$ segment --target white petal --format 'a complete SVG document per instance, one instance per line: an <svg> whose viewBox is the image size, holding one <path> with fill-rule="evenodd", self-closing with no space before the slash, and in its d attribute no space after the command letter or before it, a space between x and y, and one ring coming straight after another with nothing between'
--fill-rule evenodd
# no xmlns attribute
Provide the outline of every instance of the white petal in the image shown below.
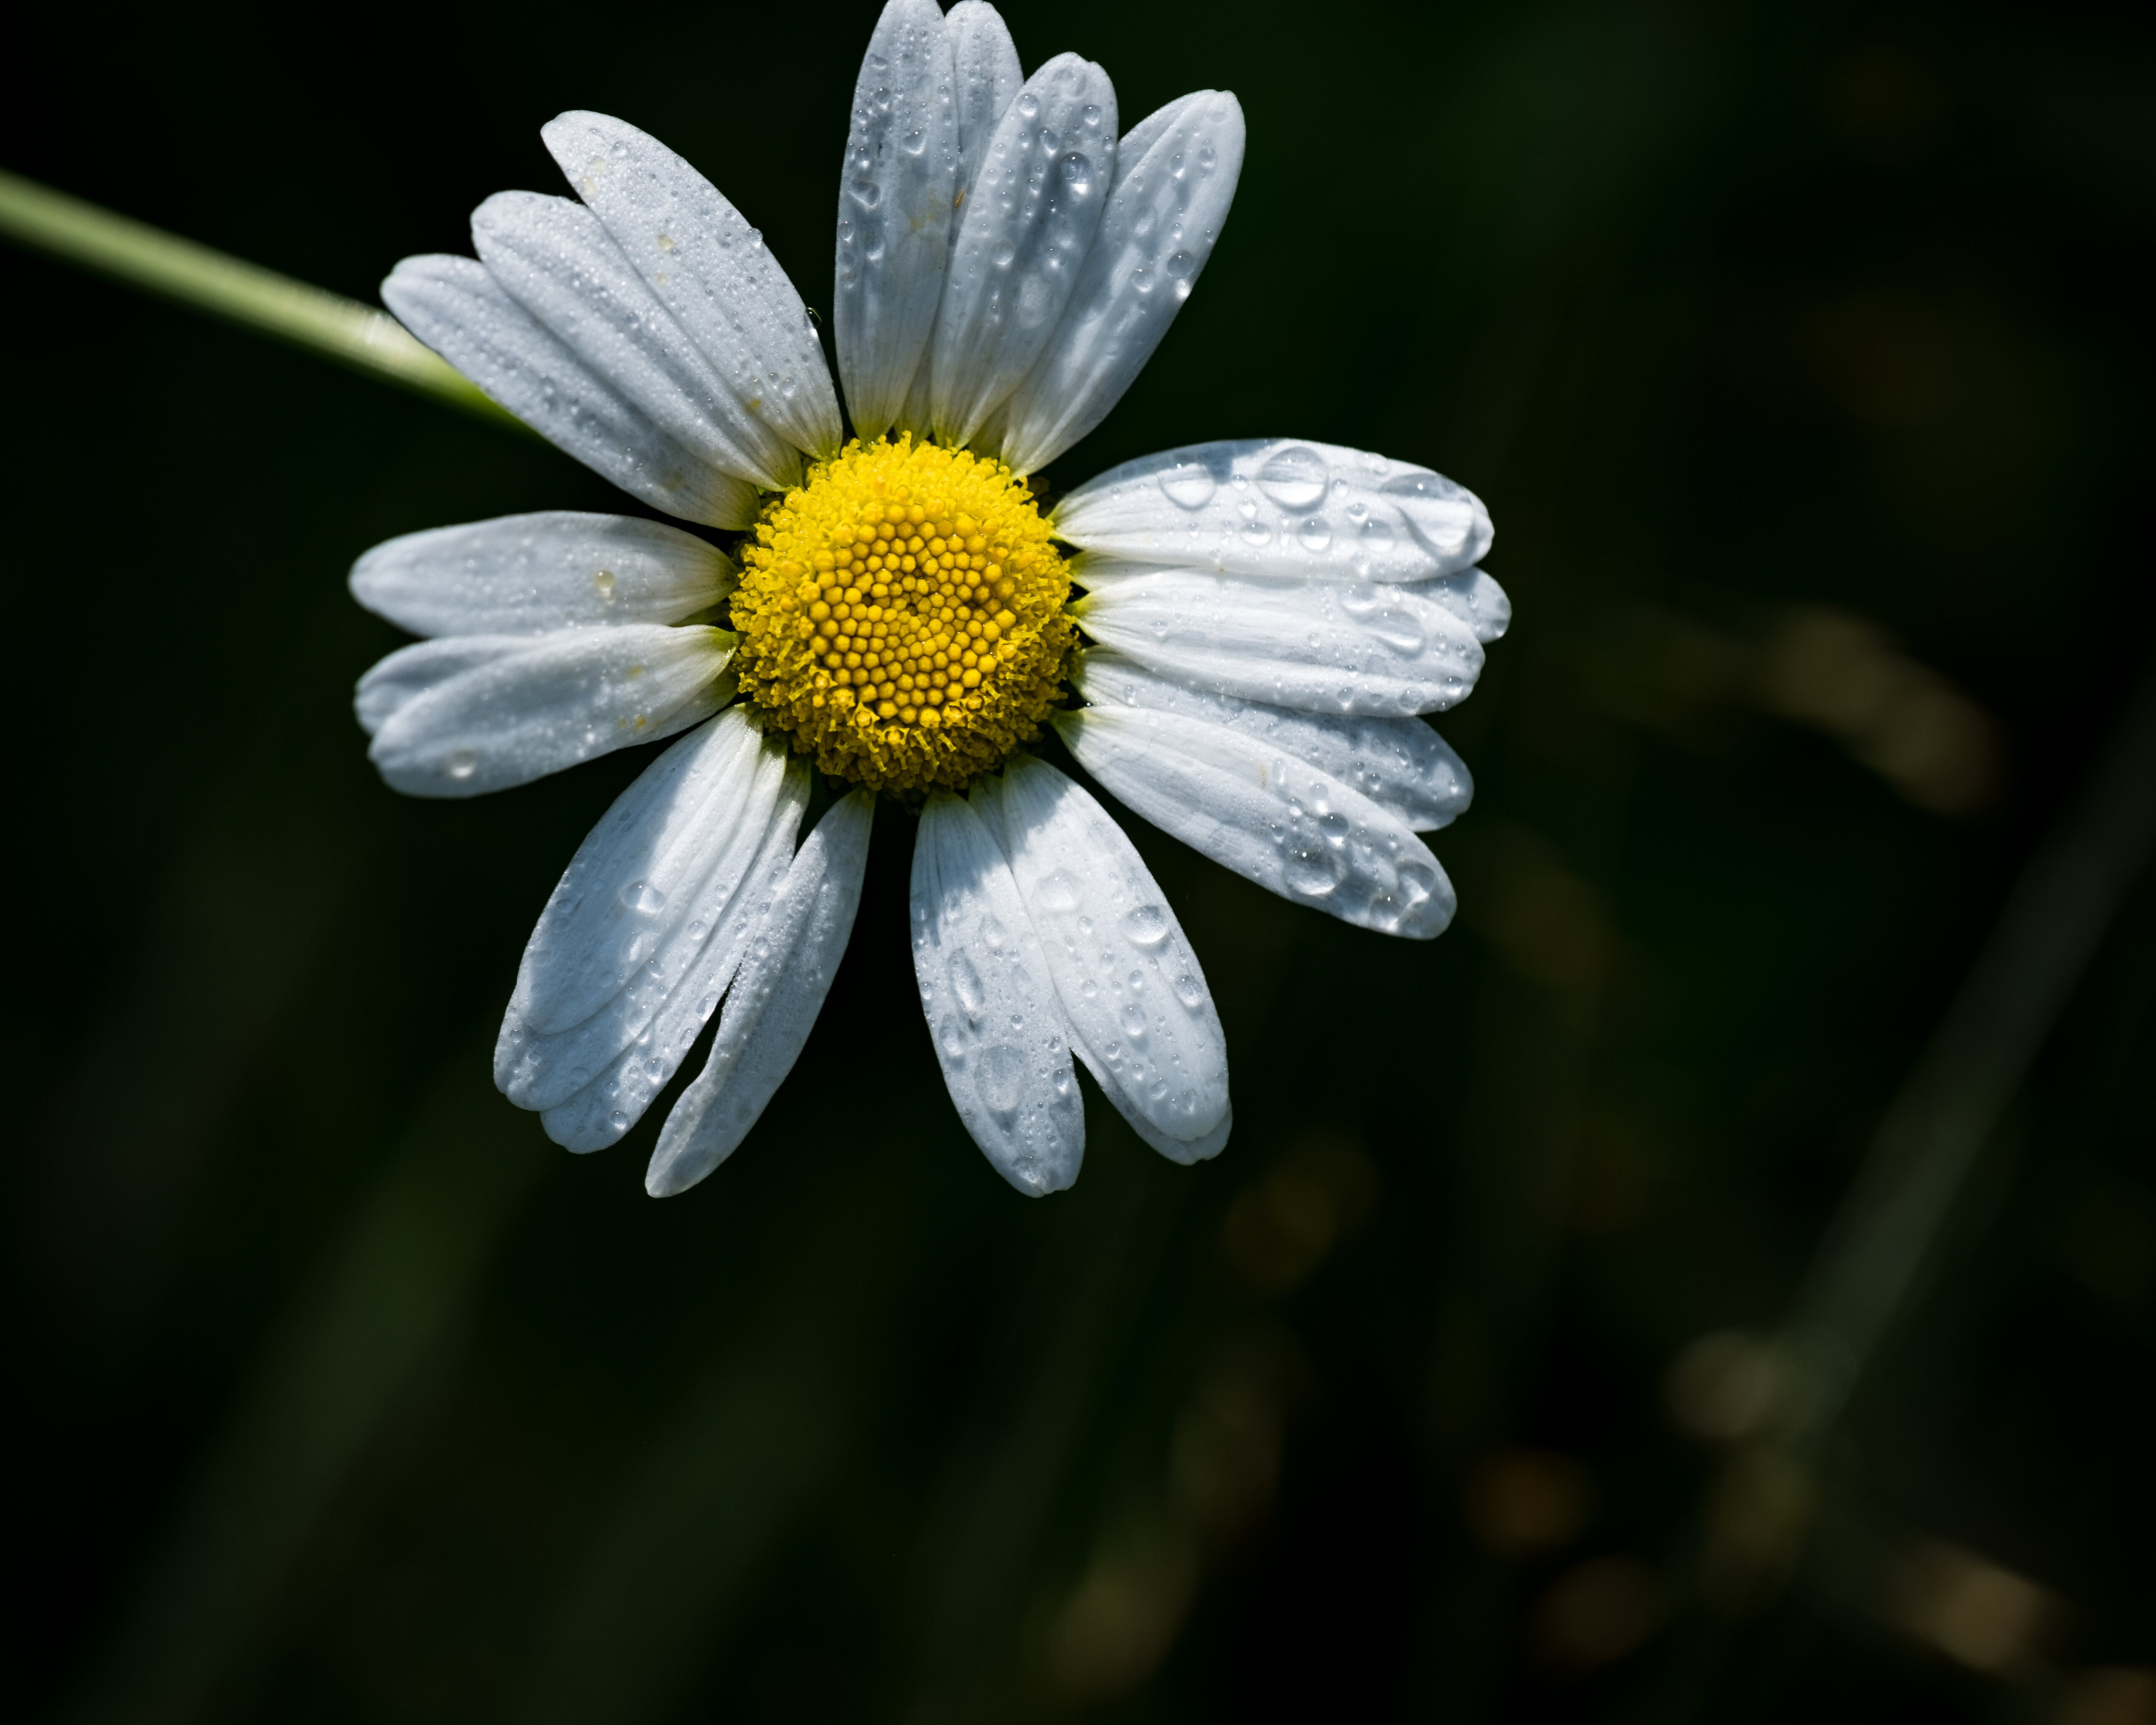
<svg viewBox="0 0 2156 1725"><path fill-rule="evenodd" d="M553 1141L576 1153L607 1148L634 1126L676 1073L708 1022L787 875L810 783L806 762L795 757L784 763L778 798L767 810L760 797L753 798L732 829L712 845L713 865L699 891L696 913L674 930L622 993L585 1024L552 1037L531 1036L509 1059L518 1087L503 1086L522 1106L543 1107L542 1124ZM597 1069L597 1076L562 1101L552 1101L579 1071ZM515 1034L513 1014L496 1049L499 1065Z"/></svg>
<svg viewBox="0 0 2156 1725"><path fill-rule="evenodd" d="M1363 451L1303 440L1273 439L1218 441L1142 457L1106 471L1068 494L1054 511L1059 536L1089 552L1111 557L1270 577L1400 583L1421 581L1466 570L1489 549L1493 532L1486 510L1473 494L1430 470Z"/></svg>
<svg viewBox="0 0 2156 1725"><path fill-rule="evenodd" d="M1134 380L1194 285L1224 224L1242 163L1245 124L1233 95L1208 91L1188 96L1142 124L1119 146L1107 208L1067 308L1045 351L1009 398L1002 454L1019 472L1035 471L1099 424Z"/></svg>
<svg viewBox="0 0 2156 1725"><path fill-rule="evenodd" d="M1007 27L996 9L984 0L962 0L945 14L944 23L952 49L957 87L957 167L953 204L962 218L989 141L1024 82L1022 68ZM954 240L960 223L952 224Z"/></svg>
<svg viewBox="0 0 2156 1725"><path fill-rule="evenodd" d="M551 1091L553 1081L518 1076L521 1050L536 1036L557 1035L582 1025L614 1001L680 930L700 918L705 886L716 878L730 896L762 844L768 814L781 793L784 751L764 742L742 710L736 706L664 752L616 800L580 846L542 911L523 957L496 1059L496 1082L519 1101ZM596 1066L555 1098L572 1093L596 1073Z"/></svg>
<svg viewBox="0 0 2156 1725"><path fill-rule="evenodd" d="M855 89L839 204L834 316L839 371L855 431L863 439L879 437L896 422L932 330L948 252L957 155L957 121L952 44L935 0L889 0L872 35Z"/></svg>
<svg viewBox="0 0 2156 1725"><path fill-rule="evenodd" d="M1512 618L1510 600L1501 586L1482 569L1474 568L1437 580L1416 584L1412 591L1445 607L1468 624L1480 642L1486 644L1503 637Z"/></svg>
<svg viewBox="0 0 2156 1725"><path fill-rule="evenodd" d="M1229 728L1265 749L1281 751L1317 768L1399 817L1414 831L1445 827L1468 807L1473 784L1466 764L1430 726L1417 717L1390 718L1298 711L1186 687L1110 649L1094 648L1081 653L1074 683L1081 696L1098 708L1132 707L1194 718Z"/></svg>
<svg viewBox="0 0 2156 1725"><path fill-rule="evenodd" d="M1442 867L1404 821L1338 779L1295 757L1222 726L1182 715L1124 707L1094 707L1055 716L1056 729L1081 763L1129 808L1179 839L1279 896L1382 933L1427 940L1444 932L1456 905Z"/></svg>
<svg viewBox="0 0 2156 1725"><path fill-rule="evenodd" d="M654 1196L674 1195L703 1179L741 1144L802 1053L845 951L855 919L872 824L872 793L856 790L834 804L794 857L767 910L752 932L745 957L727 993L711 1055L702 1072L682 1094L663 1127L647 1172L646 1189Z"/></svg>
<svg viewBox="0 0 2156 1725"><path fill-rule="evenodd" d="M1079 569L1091 591L1071 608L1086 634L1193 688L1311 711L1394 716L1443 710L1466 698L1480 673L1484 654L1471 628L1450 610L1405 587L1320 581L1287 582L1135 567Z"/></svg>
<svg viewBox="0 0 2156 1725"><path fill-rule="evenodd" d="M496 403L567 452L632 495L675 516L721 527L745 529L757 519L758 502L754 485L712 465L662 428L613 383L594 372L526 311L475 259L436 255L405 259L382 286L383 301L418 338L439 352Z"/></svg>
<svg viewBox="0 0 2156 1725"><path fill-rule="evenodd" d="M381 660L362 677L356 691L355 711L362 726L371 737L403 706L466 672L526 652L532 644L528 635L457 636L400 649Z"/></svg>
<svg viewBox="0 0 2156 1725"><path fill-rule="evenodd" d="M741 405L794 446L826 458L838 450L843 435L837 402L817 335L798 291L756 231L716 188L684 159L634 126L608 116L578 110L560 115L541 132L555 161L665 307L731 388Z"/></svg>
<svg viewBox="0 0 2156 1725"><path fill-rule="evenodd" d="M912 864L911 906L916 974L931 1035L952 1102L972 1136L1001 1174L1021 1192L1038 1196L1065 1188L1076 1178L1083 1149L1083 1114L1054 983L1009 868L994 840L965 801L938 793L923 808Z"/></svg>
<svg viewBox="0 0 2156 1725"><path fill-rule="evenodd" d="M1229 1101L1224 1040L1207 984L1174 915L1128 839L1096 801L1069 778L1040 762L1019 756L1000 778L977 781L972 799L1002 847L1046 959L1077 1052L1117 1108L1155 1149L1185 1163L1213 1154L1225 1140Z"/></svg>
<svg viewBox="0 0 2156 1725"><path fill-rule="evenodd" d="M799 453L770 426L748 413L729 384L663 306L593 212L575 200L524 192L504 192L489 198L472 213L471 229L482 263L513 298L585 363L683 444L716 467L772 489L784 489L800 479Z"/></svg>
<svg viewBox="0 0 2156 1725"><path fill-rule="evenodd" d="M943 290L934 337L931 395L932 427L941 441L963 446L1031 367L1055 331L1099 226L1116 163L1116 100L1109 77L1099 66L1065 53L1038 69L996 127L965 203Z"/></svg>
<svg viewBox="0 0 2156 1725"><path fill-rule="evenodd" d="M680 529L631 517L553 510L411 533L377 546L357 560L349 578L353 596L366 608L419 636L536 635L564 629L635 623L673 624L716 604L735 585L735 567L721 552Z"/></svg>
<svg viewBox="0 0 2156 1725"><path fill-rule="evenodd" d="M717 629L634 624L613 629L569 631L517 640L515 652L496 651L494 636L459 660L448 642L421 644L383 660L361 683L357 703L362 714L382 709L376 680L406 687L417 665L449 674L396 706L378 724L368 755L390 786L412 795L462 798L521 784L625 747L658 740L699 722L732 696L734 680L727 669L737 637Z"/></svg>

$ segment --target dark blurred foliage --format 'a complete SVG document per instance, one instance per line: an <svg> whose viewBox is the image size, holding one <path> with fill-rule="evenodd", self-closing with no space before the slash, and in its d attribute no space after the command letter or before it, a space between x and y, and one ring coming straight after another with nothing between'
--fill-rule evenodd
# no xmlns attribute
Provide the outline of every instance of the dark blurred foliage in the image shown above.
<svg viewBox="0 0 2156 1725"><path fill-rule="evenodd" d="M642 762L627 757L470 806L403 801L375 780L347 706L353 679L398 638L344 593L353 557L388 534L530 507L616 506L605 485L543 446L22 252L5 253L16 840L5 1198L13 1591L0 1709L62 1719L2035 1720L2111 1725L2155 1717L2156 889L2134 886L1982 1157L1815 1474L1743 1496L1747 1392L1869 1142L2036 847L2118 722L2152 647L2148 470L2156 97L2146 16L1939 3L1104 4L1075 13L1011 5L1026 63L1072 47L1111 68L1127 121L1189 87L1235 89L1252 142L1228 237L1159 357L1054 481L1181 441L1291 432L1430 463L1489 500L1518 624L1446 732L1479 777L1476 809L1436 841L1465 908L1434 946L1391 943L1277 901L1147 829L1136 833L1215 985L1233 1055L1238 1130L1217 1162L1185 1171L1152 1157L1093 1096L1080 1185L1040 1203L1004 1188L948 1108L914 1000L903 922L909 824L884 811L855 942L802 1065L739 1156L688 1196L654 1204L639 1183L658 1114L610 1154L572 1159L490 1089L487 1051L531 919L576 843ZM531 4L326 13L49 8L12 21L0 163L174 231L363 299L402 254L465 247L465 212L497 187L557 187L536 128L566 106L622 114L682 149L760 224L812 304L828 305L835 171L870 6L590 9Z"/></svg>

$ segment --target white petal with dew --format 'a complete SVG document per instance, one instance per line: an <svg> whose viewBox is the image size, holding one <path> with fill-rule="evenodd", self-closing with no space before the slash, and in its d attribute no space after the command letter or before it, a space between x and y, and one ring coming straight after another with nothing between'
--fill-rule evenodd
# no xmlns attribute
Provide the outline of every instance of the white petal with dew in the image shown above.
<svg viewBox="0 0 2156 1725"><path fill-rule="evenodd" d="M952 1102L972 1136L998 1172L1019 1191L1035 1196L1065 1189L1076 1178L1083 1151L1083 1114L1055 984L1004 855L973 809L955 795L932 794L921 817L911 870L911 912L916 974L932 1040Z"/></svg>
<svg viewBox="0 0 2156 1725"><path fill-rule="evenodd" d="M457 636L427 642L393 653L369 670L356 687L355 710L361 727L372 737L402 706L470 670L523 654L531 647L531 638L523 635Z"/></svg>
<svg viewBox="0 0 2156 1725"><path fill-rule="evenodd" d="M1130 809L1179 839L1279 896L1378 932L1419 939L1433 938L1450 923L1456 902L1442 867L1404 821L1317 767L1224 726L1179 714L1123 707L1094 707L1055 716L1055 728L1080 762Z"/></svg>
<svg viewBox="0 0 2156 1725"><path fill-rule="evenodd" d="M996 779L977 781L971 797L1004 853L1048 963L1076 1051L1117 1108L1152 1146L1178 1161L1194 1161L1219 1148L1229 1118L1225 1044L1209 990L1173 913L1126 834L1089 794L1054 768L1021 755Z"/></svg>
<svg viewBox="0 0 2156 1725"><path fill-rule="evenodd" d="M1089 559L1074 572L1091 590L1071 608L1086 634L1191 688L1305 711L1390 716L1440 711L1467 697L1481 670L1484 653L1470 625L1449 608L1403 586L1320 581L1290 582L1091 563Z"/></svg>
<svg viewBox="0 0 2156 1725"><path fill-rule="evenodd" d="M984 0L962 0L945 14L944 23L951 42L956 76L957 167L952 198L957 218L951 229L954 242L989 141L1025 80L1009 30L996 9Z"/></svg>
<svg viewBox="0 0 2156 1725"><path fill-rule="evenodd" d="M657 424L714 466L769 489L783 489L800 478L799 453L770 426L749 413L731 387L665 308L591 209L572 199L523 192L504 192L490 198L472 213L471 228L476 249L490 273L535 319Z"/></svg>
<svg viewBox="0 0 2156 1725"><path fill-rule="evenodd" d="M1072 294L1100 223L1115 165L1116 111L1113 85L1101 67L1065 53L1038 69L997 125L962 211L936 323L930 389L932 424L939 441L964 446L1044 352Z"/></svg>
<svg viewBox="0 0 2156 1725"><path fill-rule="evenodd" d="M522 1037L559 1034L580 1026L613 1002L680 928L696 918L700 894L722 860L737 880L762 842L765 814L780 795L783 752L775 743L768 750L752 721L737 706L663 752L617 799L579 847L538 918L522 959L509 1012ZM496 1081L508 1091L514 1062L505 1065L511 1034L506 1025L496 1065Z"/></svg>
<svg viewBox="0 0 2156 1725"><path fill-rule="evenodd" d="M382 300L413 335L440 354L506 410L622 489L670 515L714 526L743 529L753 523L759 510L756 489L748 481L717 468L665 429L615 384L591 370L571 349L536 320L475 259L433 254L403 259L382 286Z"/></svg>
<svg viewBox="0 0 2156 1725"><path fill-rule="evenodd" d="M1493 536L1488 512L1475 495L1432 471L1368 452L1304 440L1273 439L1221 441L1173 449L1131 460L1095 477L1063 498L1054 512L1059 537L1098 555L1259 576L1389 583L1419 582L1466 570L1488 550Z"/></svg>
<svg viewBox="0 0 2156 1725"><path fill-rule="evenodd" d="M1043 353L1009 398L1001 454L1020 473L1038 470L1100 423L1136 378L1194 286L1224 224L1242 164L1245 136L1243 113L1232 94L1207 91L1187 96L1138 126L1117 149L1116 177L1100 227L1065 313Z"/></svg>
<svg viewBox="0 0 2156 1725"><path fill-rule="evenodd" d="M932 330L948 252L957 157L957 120L952 43L935 0L889 0L871 36L855 90L839 196L834 316L839 372L857 434L869 440L896 423Z"/></svg>
<svg viewBox="0 0 2156 1725"><path fill-rule="evenodd" d="M873 794L856 790L834 804L802 846L754 930L726 999L712 1050L703 1071L680 1096L662 1129L647 1172L646 1189L654 1197L674 1195L705 1178L742 1142L801 1055L844 955L856 916L873 819Z"/></svg>
<svg viewBox="0 0 2156 1725"><path fill-rule="evenodd" d="M1472 780L1464 762L1429 725L1418 717L1390 718L1300 711L1188 688L1110 649L1095 647L1080 654L1074 683L1082 698L1100 708L1132 708L1182 716L1224 726L1262 748L1283 752L1330 776L1399 817L1414 831L1445 827L1469 806Z"/></svg>
<svg viewBox="0 0 2156 1725"><path fill-rule="evenodd" d="M377 545L357 560L350 576L351 590L362 606L421 636L536 635L565 629L631 624L674 624L707 608L731 591L737 578L726 555L691 534L667 525L624 516L553 510L411 533Z"/></svg>
<svg viewBox="0 0 2156 1725"><path fill-rule="evenodd" d="M731 388L744 410L797 448L822 458L835 453L843 438L837 401L817 335L800 295L756 230L714 186L679 155L630 124L603 114L573 110L542 126L542 137L559 167L661 303Z"/></svg>
<svg viewBox="0 0 2156 1725"><path fill-rule="evenodd" d="M1512 603L1502 587L1483 570L1474 568L1435 580L1414 584L1409 590L1454 612L1472 629L1478 641L1487 644L1504 636L1512 621Z"/></svg>
<svg viewBox="0 0 2156 1725"><path fill-rule="evenodd" d="M717 629L633 624L609 630L581 629L519 639L513 653L482 648L461 658L449 651L456 640L423 643L383 660L361 683L357 701L363 716L381 703L376 681L409 687L415 665L449 673L395 706L376 729L368 757L393 788L413 795L460 798L521 784L625 747L655 741L695 725L732 697L733 677L728 668L737 637Z"/></svg>
<svg viewBox="0 0 2156 1725"><path fill-rule="evenodd" d="M578 1153L608 1147L639 1121L685 1060L733 978L754 934L785 878L809 790L806 762L796 757L786 762L777 799L767 808L755 799L722 845L715 845L713 868L699 890L697 913L675 929L620 994L586 1023L557 1036L531 1038L515 1058L512 1076L531 1074L526 1095L505 1086L515 1101L543 1107L542 1124L553 1141ZM564 1080L593 1069L598 1074L581 1088L558 1101ZM514 1020L506 1021L496 1061L503 1063Z"/></svg>

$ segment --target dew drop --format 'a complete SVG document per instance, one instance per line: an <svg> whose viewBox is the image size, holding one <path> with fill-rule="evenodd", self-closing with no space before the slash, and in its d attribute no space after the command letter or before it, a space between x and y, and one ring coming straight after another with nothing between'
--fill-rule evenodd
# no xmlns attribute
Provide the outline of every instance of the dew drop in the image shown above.
<svg viewBox="0 0 2156 1725"><path fill-rule="evenodd" d="M986 993L978 971L968 954L962 951L954 954L949 966L950 979L954 995L970 1019L978 1020L986 1004Z"/></svg>
<svg viewBox="0 0 2156 1725"><path fill-rule="evenodd" d="M1296 531L1297 542L1306 549L1312 552L1322 552L1331 544L1333 531L1328 522L1321 516L1304 521Z"/></svg>
<svg viewBox="0 0 2156 1725"><path fill-rule="evenodd" d="M985 1050L979 1060L975 1077L977 1091L983 1103L993 1113L1007 1114L1015 1109L1023 1092L1025 1070L1024 1060L1018 1050L1004 1044L996 1044Z"/></svg>
<svg viewBox="0 0 2156 1725"><path fill-rule="evenodd" d="M1163 471L1158 480L1160 490L1171 503L1186 511L1197 511L1210 501L1217 491L1217 481L1209 469L1200 462L1179 462Z"/></svg>
<svg viewBox="0 0 2156 1725"><path fill-rule="evenodd" d="M1345 877L1348 865L1345 859L1322 845L1291 850L1286 865L1286 880L1291 891L1307 898L1322 898L1334 892Z"/></svg>
<svg viewBox="0 0 2156 1725"><path fill-rule="evenodd" d="M475 772L480 761L476 752L470 749L460 749L449 753L444 762L445 769L450 778L460 781L470 778Z"/></svg>
<svg viewBox="0 0 2156 1725"><path fill-rule="evenodd" d="M628 910L644 915L654 915L664 907L667 899L664 892L644 880L636 880L624 885L619 893L619 902Z"/></svg>
<svg viewBox="0 0 2156 1725"><path fill-rule="evenodd" d="M1170 927L1169 919L1164 907L1156 905L1141 905L1127 912L1120 923L1126 938L1132 944L1142 948L1155 947L1166 938Z"/></svg>
<svg viewBox="0 0 2156 1725"><path fill-rule="evenodd" d="M1034 906L1046 914L1062 915L1075 911L1082 901L1081 885L1068 870L1058 870L1044 878L1035 888L1032 899Z"/></svg>
<svg viewBox="0 0 2156 1725"><path fill-rule="evenodd" d="M1329 482L1329 470L1322 457L1308 446L1295 445L1276 451L1255 475L1258 487L1268 498L1284 509L1298 511L1312 508L1323 499Z"/></svg>

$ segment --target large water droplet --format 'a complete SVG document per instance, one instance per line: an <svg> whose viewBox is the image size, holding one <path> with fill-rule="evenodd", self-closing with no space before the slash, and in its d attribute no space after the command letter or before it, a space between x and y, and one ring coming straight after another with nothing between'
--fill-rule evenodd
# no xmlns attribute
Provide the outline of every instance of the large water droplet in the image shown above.
<svg viewBox="0 0 2156 1725"><path fill-rule="evenodd" d="M1314 553L1324 551L1331 543L1333 532L1330 525L1322 516L1303 522L1296 531L1297 540L1304 548Z"/></svg>
<svg viewBox="0 0 2156 1725"><path fill-rule="evenodd" d="M872 177L861 176L851 182L849 187L850 194L864 209L873 209L879 204L881 187L879 182Z"/></svg>
<svg viewBox="0 0 2156 1725"><path fill-rule="evenodd" d="M950 979L954 995L969 1019L978 1021L986 1004L986 993L978 970L968 954L962 950L952 956L949 967Z"/></svg>
<svg viewBox="0 0 2156 1725"><path fill-rule="evenodd" d="M1204 464L1197 462L1179 462L1163 470L1158 480L1159 488L1170 502L1186 511L1197 511L1209 502L1217 491L1217 480Z"/></svg>
<svg viewBox="0 0 2156 1725"><path fill-rule="evenodd" d="M1329 480L1327 466L1316 450L1298 444L1279 450L1262 467L1256 476L1258 488L1281 508L1298 511L1312 507L1323 499Z"/></svg>
<svg viewBox="0 0 2156 1725"><path fill-rule="evenodd" d="M1133 1042L1141 1041L1145 1038L1148 1028L1147 1016L1142 1008L1134 1002L1124 1005L1120 1016L1122 1029Z"/></svg>
<svg viewBox="0 0 2156 1725"><path fill-rule="evenodd" d="M904 152L911 156L920 156L924 151L927 141L925 131L918 127L903 135L899 141L900 147Z"/></svg>
<svg viewBox="0 0 2156 1725"><path fill-rule="evenodd" d="M1010 264L1015 255L1015 245L1009 239L1006 238L998 241L992 251L992 261L997 268L1004 268Z"/></svg>
<svg viewBox="0 0 2156 1725"><path fill-rule="evenodd" d="M1336 891L1344 878L1348 867L1347 860L1322 844L1299 846L1291 850L1286 865L1286 883L1292 892L1308 898L1323 898Z"/></svg>
<svg viewBox="0 0 2156 1725"><path fill-rule="evenodd" d="M654 915L664 907L667 898L663 891L642 879L628 882L619 892L619 902L628 910L646 915Z"/></svg>
<svg viewBox="0 0 2156 1725"><path fill-rule="evenodd" d="M1127 939L1137 947L1150 948L1157 946L1168 935L1170 922L1164 907L1156 905L1141 905L1127 912L1122 919L1122 929Z"/></svg>
<svg viewBox="0 0 2156 1725"><path fill-rule="evenodd" d="M1030 121L1039 116L1041 105L1038 96L1029 90L1022 93L1017 100L1016 107L1021 118Z"/></svg>
<svg viewBox="0 0 2156 1725"><path fill-rule="evenodd" d="M984 1106L994 1113L1007 1114L1015 1109L1023 1093L1025 1070L1024 1060L1018 1050L1007 1045L997 1044L986 1050L980 1057L975 1076L977 1092Z"/></svg>
<svg viewBox="0 0 2156 1725"><path fill-rule="evenodd" d="M1065 158L1062 167L1062 177L1075 195L1083 197L1091 191L1093 181L1093 166L1089 157L1080 152L1072 152Z"/></svg>
<svg viewBox="0 0 2156 1725"><path fill-rule="evenodd" d="M1082 893L1080 881L1067 870L1058 870L1044 878L1036 887L1032 898L1034 906L1049 915L1064 915L1076 910L1081 901Z"/></svg>
<svg viewBox="0 0 2156 1725"><path fill-rule="evenodd" d="M1424 471L1402 475L1386 482L1380 490L1396 505L1416 536L1440 557L1452 557L1461 552L1476 526L1476 513L1471 493L1435 473Z"/></svg>
<svg viewBox="0 0 2156 1725"><path fill-rule="evenodd" d="M450 778L461 781L470 778L475 772L480 760L476 752L470 749L460 749L451 752L445 759L444 768Z"/></svg>

